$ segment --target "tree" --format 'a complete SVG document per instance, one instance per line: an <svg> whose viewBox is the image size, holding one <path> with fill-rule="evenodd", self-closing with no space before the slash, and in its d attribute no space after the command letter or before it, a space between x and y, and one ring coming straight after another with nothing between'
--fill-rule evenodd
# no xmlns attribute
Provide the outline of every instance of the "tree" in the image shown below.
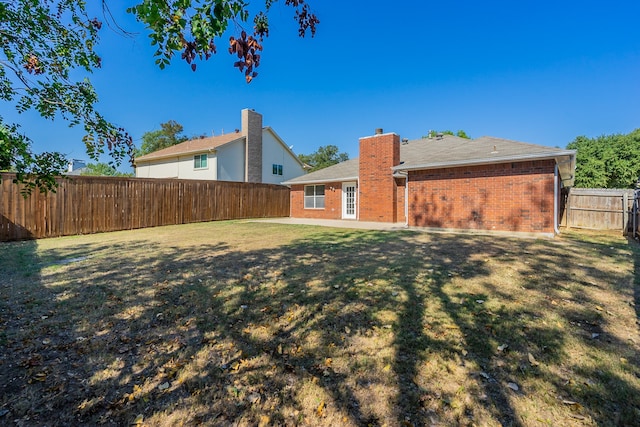
<svg viewBox="0 0 640 427"><path fill-rule="evenodd" d="M470 139L470 138L466 133L464 130L458 130L455 135L461 138Z"/></svg>
<svg viewBox="0 0 640 427"><path fill-rule="evenodd" d="M566 148L577 150L576 163L575 186L581 188L633 188L640 175L640 128L626 135L622 134L605 135L595 138L588 138L584 136L578 136L575 140L568 144Z"/></svg>
<svg viewBox="0 0 640 427"><path fill-rule="evenodd" d="M435 133L440 133L444 135L449 135L456 136L461 138L470 139L470 138L466 133L464 130L458 130L454 135L454 132L450 130L443 130L445 131L437 132Z"/></svg>
<svg viewBox="0 0 640 427"><path fill-rule="evenodd" d="M322 169L335 164L348 160L350 158L346 152L340 153L338 147L334 145L328 145L326 146L320 146L316 152L308 155L303 154L297 155L302 162L311 166L310 172Z"/></svg>
<svg viewBox="0 0 640 427"><path fill-rule="evenodd" d="M182 134L183 130L183 126L177 122L170 119L169 121L161 124L161 129L147 132L142 135L142 144L140 148L136 150L135 156L138 157L178 144L187 140L188 138Z"/></svg>
<svg viewBox="0 0 640 427"><path fill-rule="evenodd" d="M133 159L134 149L132 139L124 129L110 122L95 109L98 97L87 75L100 68L101 59L95 51L103 24L97 18L88 16L86 2L74 0L14 0L0 2L0 100L12 105L20 112L34 109L45 119L64 119L72 126L82 125L86 134L83 138L90 159L96 160L107 151L116 166L126 158ZM208 59L215 53L217 38L223 37L230 25L240 33L229 41L229 53L238 57L233 66L244 72L247 83L257 76L256 69L259 65L263 38L269 35L268 14L276 0L265 0L264 6L251 15L247 0L140 0L137 5L128 9L150 32L151 44L157 47L155 64L164 69L178 52L195 72L197 60ZM35 188L45 191L55 189L55 176L64 172L64 156L54 152L32 154L31 139L19 132L19 124L6 124L0 116L0 169L14 169L17 173L16 182L26 183L28 192ZM313 36L319 21L305 0L284 0L284 4L294 9L300 37L309 30ZM111 17L107 0L102 0L103 18L108 21ZM241 27L249 21L253 22L253 35L248 35Z"/></svg>
<svg viewBox="0 0 640 427"><path fill-rule="evenodd" d="M57 185L55 178L57 171L64 170L67 164L65 157L61 153L49 152L34 154L30 149L27 137L18 133L18 125L4 125L0 116L0 172L16 172L15 183L21 182L25 184L21 191L23 195L27 196L37 187L43 192L54 189Z"/></svg>
<svg viewBox="0 0 640 427"><path fill-rule="evenodd" d="M448 135L456 136L461 138L470 139L470 138L466 133L464 130L458 130L454 135L454 132L450 130L445 130L443 131L429 131L429 133L431 137L435 137L437 134ZM428 138L429 138L428 134L427 136L422 136L423 139Z"/></svg>
<svg viewBox="0 0 640 427"><path fill-rule="evenodd" d="M100 66L100 59L93 49L97 42L101 22L87 17L84 3L71 0L16 0L0 3L0 38L2 49L0 60L0 100L13 104L20 113L34 108L45 119L63 118L73 126L82 124L86 133L84 140L88 154L96 159L106 147L117 163L130 153L131 139L124 130L106 121L93 107L98 98L87 78L74 82L70 80L72 71L79 70L89 73ZM56 188L54 176L63 172L65 165L64 157L61 153L50 152L32 154L30 138L18 132L18 124L5 124L0 116L1 153L8 154L9 166L17 172L16 182L23 182L27 184L25 189L27 193L37 187L44 191ZM7 167L7 158L3 158L3 168Z"/></svg>
<svg viewBox="0 0 640 427"><path fill-rule="evenodd" d="M117 171L114 167L106 163L100 162L95 164L91 163L87 164L83 171L82 170L81 175L86 176L107 176L130 177L134 175L131 173L125 173Z"/></svg>
<svg viewBox="0 0 640 427"><path fill-rule="evenodd" d="M156 64L161 68L168 66L175 53L181 53L181 58L191 65L192 70L196 71L196 59L208 59L218 51L214 40L223 36L232 22L241 28L241 23L249 21L251 17L246 0L185 0L169 2L165 0L144 0L136 6L127 10L132 13L150 30L151 43L156 46ZM253 35L248 35L244 29L240 31L239 37L230 36L228 52L237 56L238 60L234 64L245 76L247 83L257 76L255 69L259 66L263 39L269 35L268 14L276 0L265 0L264 10L259 10L253 17ZM298 24L299 37L304 37L308 29L314 37L319 20L304 0L284 0L285 5L295 8L295 19Z"/></svg>

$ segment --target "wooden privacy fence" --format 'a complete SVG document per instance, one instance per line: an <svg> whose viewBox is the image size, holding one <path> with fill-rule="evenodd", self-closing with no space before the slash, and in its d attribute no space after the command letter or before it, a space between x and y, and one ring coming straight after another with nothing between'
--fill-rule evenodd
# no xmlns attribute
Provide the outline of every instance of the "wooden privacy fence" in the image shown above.
<svg viewBox="0 0 640 427"><path fill-rule="evenodd" d="M14 240L84 234L207 221L234 219L289 216L290 197L288 188L280 185L216 181L106 177L71 177L58 179L59 185L55 193L41 194L36 191L25 199L20 193L20 187L12 182L14 174L0 174L0 241Z"/></svg>
<svg viewBox="0 0 640 427"><path fill-rule="evenodd" d="M599 230L619 230L626 234L631 231L635 235L638 229L639 213L638 207L640 192L632 189L593 189L571 188L565 201L565 207L561 225L569 227Z"/></svg>

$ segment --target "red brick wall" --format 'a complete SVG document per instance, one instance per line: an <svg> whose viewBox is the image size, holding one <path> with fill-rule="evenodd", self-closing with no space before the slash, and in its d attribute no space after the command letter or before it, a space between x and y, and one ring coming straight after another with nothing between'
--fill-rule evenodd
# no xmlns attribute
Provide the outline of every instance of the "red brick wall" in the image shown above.
<svg viewBox="0 0 640 427"><path fill-rule="evenodd" d="M304 209L304 185L293 185L290 192L291 202L291 217L296 218L308 218L331 219L341 219L342 215L342 199L341 182L334 182L330 183L325 183L325 209Z"/></svg>
<svg viewBox="0 0 640 427"><path fill-rule="evenodd" d="M363 221L397 222L397 192L395 179L393 178L391 168L400 162L400 139L398 135L392 134L381 134L360 139L359 156L359 219Z"/></svg>
<svg viewBox="0 0 640 427"><path fill-rule="evenodd" d="M552 233L554 226L554 160L545 160L470 167L448 168L433 170L413 171L409 172L409 225L430 227L460 229L477 229Z"/></svg>

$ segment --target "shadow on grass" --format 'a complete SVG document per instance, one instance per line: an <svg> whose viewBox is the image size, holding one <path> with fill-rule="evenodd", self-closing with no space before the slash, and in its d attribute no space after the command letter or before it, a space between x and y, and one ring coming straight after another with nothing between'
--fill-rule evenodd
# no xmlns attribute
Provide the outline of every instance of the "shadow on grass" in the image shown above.
<svg viewBox="0 0 640 427"><path fill-rule="evenodd" d="M29 320L26 316L33 317L46 315L47 297L42 294L39 285L40 262L37 252L37 242L32 239L22 241L0 242L0 250L2 255L0 259L0 380L1 393L6 397L0 399L1 404L0 411L4 416L10 412L6 409L20 397L25 381L14 371L16 352L21 346L19 341L20 331L29 325ZM30 283L34 286L19 286L24 283ZM26 364L30 363L30 358L25 360ZM37 356L31 360L38 361Z"/></svg>
<svg viewBox="0 0 640 427"><path fill-rule="evenodd" d="M628 238L629 245L633 248L634 258L634 306L636 314L638 328L640 329L640 243L632 238Z"/></svg>
<svg viewBox="0 0 640 427"><path fill-rule="evenodd" d="M610 425L612 412L622 424L634 419L634 407L640 407L637 387L600 362L571 366L575 374L594 379L598 386L579 388L546 366L560 366L569 355L565 342L576 334L559 324L579 324L585 334L601 331L608 319L593 314L591 293L570 286L573 270L557 260L567 256L566 248L548 242L441 235L433 238L410 232L373 232L306 229L296 241L248 250L227 239L210 237L211 243L177 247L143 239L113 244L88 243L36 253L32 246L26 266L2 266L1 271L32 271L34 280L11 280L13 288L3 287L3 330L6 344L0 368L3 416L24 423L127 425L140 415L151 424L279 424L428 425L439 422L464 424L493 422L516 426L527 424L513 402L536 392L520 386L534 377L562 398L579 399L585 413L600 425ZM513 280L522 284L522 293L504 290L496 282L495 262L503 268L518 263ZM240 226L275 241L278 229L256 224ZM10 293L14 291L39 293L37 307ZM555 323L540 321L548 309L559 315ZM620 279L612 271L597 276L610 284ZM554 308L565 300L568 291L573 301L563 311ZM628 342L608 342L614 348L629 348ZM530 354L540 363L534 366L526 357ZM522 268L522 256L531 258ZM610 386L622 391L612 395Z"/></svg>

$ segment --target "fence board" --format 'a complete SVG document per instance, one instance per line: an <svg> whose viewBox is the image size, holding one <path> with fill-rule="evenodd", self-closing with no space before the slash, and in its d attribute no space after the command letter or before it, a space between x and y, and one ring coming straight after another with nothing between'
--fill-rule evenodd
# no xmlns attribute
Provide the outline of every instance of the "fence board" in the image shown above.
<svg viewBox="0 0 640 427"><path fill-rule="evenodd" d="M108 177L70 177L58 179L58 187L55 193L42 194L36 191L25 200L20 193L21 187L13 183L14 174L1 173L0 178L0 241L16 240L113 231L166 225L219 220L265 217L289 217L290 189L281 185L214 181L179 180L175 179L151 179Z"/></svg>

